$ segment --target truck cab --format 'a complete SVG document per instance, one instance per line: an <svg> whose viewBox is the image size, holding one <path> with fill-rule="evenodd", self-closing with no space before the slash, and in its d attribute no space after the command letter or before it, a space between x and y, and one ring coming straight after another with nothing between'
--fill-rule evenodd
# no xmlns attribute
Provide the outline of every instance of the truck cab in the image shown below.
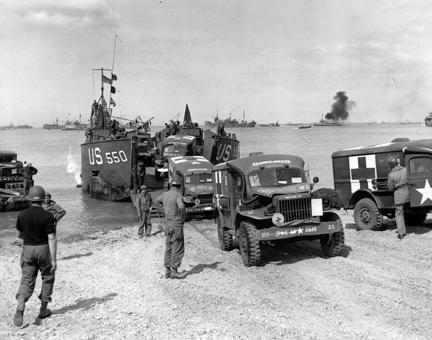
<svg viewBox="0 0 432 340"><path fill-rule="evenodd" d="M188 217L195 214L214 214L215 209L213 202L213 187L212 170L213 166L208 160L201 156L179 156L169 158L168 163L168 181L169 185L174 180L181 183L181 193L186 204L186 213Z"/></svg>
<svg viewBox="0 0 432 340"><path fill-rule="evenodd" d="M304 170L304 162L302 158L294 155L264 155L257 153L252 156L228 161L217 165L213 169L214 202L216 206L219 243L222 250L231 250L238 243L243 262L247 266L259 265L261 255L261 243L267 241L295 239L293 240L305 240L320 239L323 251L326 256L335 256L341 254L344 247L344 232L342 223L337 213L328 207L323 206L323 198L314 198L312 191L313 186ZM318 182L318 178L314 178L314 183Z"/></svg>
<svg viewBox="0 0 432 340"><path fill-rule="evenodd" d="M332 154L334 186L340 197L345 209L354 209L354 219L358 229L377 230L382 226L383 216L394 217L395 207L392 192L387 189L387 178L391 170L388 164L388 156L396 156L399 160L401 165L407 167L407 172L410 200L405 209L405 220L408 225L417 225L423 223L428 212L432 210L432 139L416 140L411 141L406 138L400 138L387 143L376 145L358 147L337 151Z"/></svg>
<svg viewBox="0 0 432 340"><path fill-rule="evenodd" d="M197 146L197 138L193 136L185 135L170 135L163 140L160 144L158 152L158 157L155 161L155 175L157 179L165 178L166 180L168 173L168 162L169 158L173 157L186 156L196 155L198 153Z"/></svg>

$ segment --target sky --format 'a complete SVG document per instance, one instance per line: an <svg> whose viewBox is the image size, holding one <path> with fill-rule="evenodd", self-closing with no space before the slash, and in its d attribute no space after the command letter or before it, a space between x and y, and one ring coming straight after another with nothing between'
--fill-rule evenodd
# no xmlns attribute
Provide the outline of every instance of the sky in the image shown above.
<svg viewBox="0 0 432 340"><path fill-rule="evenodd" d="M141 116L144 120L154 116L153 123L159 125L183 115L185 104L189 105L193 120L203 123L216 115L241 119L244 111L246 119L264 123L314 122L330 111L337 91L344 91L355 104L348 118L351 122L381 121L422 121L432 107L432 8L426 1L378 0L199 0L64 0L0 1L0 125L15 124L29 124L37 127L55 120L78 119L80 113L84 122L89 118L92 100L99 98L100 78L92 68L112 68L115 36L117 36L113 73L117 74L114 115L132 119Z"/></svg>

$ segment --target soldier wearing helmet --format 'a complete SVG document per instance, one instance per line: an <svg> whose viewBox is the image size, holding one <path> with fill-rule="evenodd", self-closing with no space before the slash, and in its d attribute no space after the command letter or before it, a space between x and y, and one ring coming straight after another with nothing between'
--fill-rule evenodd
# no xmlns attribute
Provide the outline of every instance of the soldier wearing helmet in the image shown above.
<svg viewBox="0 0 432 340"><path fill-rule="evenodd" d="M42 206L45 210L49 212L53 215L55 220L55 221L56 226L58 222L66 213L66 211L58 204L55 201L51 199L52 197L51 193L47 192L45 192L45 198L44 202Z"/></svg>
<svg viewBox="0 0 432 340"><path fill-rule="evenodd" d="M391 170L388 176L387 186L390 191L394 191L395 216L398 232L398 238L402 239L406 236L406 232L404 214L404 206L409 200L409 194L407 176L407 168L400 165L400 161L396 155L392 155L388 157L388 163Z"/></svg>
<svg viewBox="0 0 432 340"><path fill-rule="evenodd" d="M136 205L137 213L140 219L140 226L138 232L139 237L143 237L144 231L147 238L151 236L152 225L150 220L151 216L150 211L152 203L153 203L152 198L147 189L147 185L141 185L139 193L136 198Z"/></svg>
<svg viewBox="0 0 432 340"><path fill-rule="evenodd" d="M29 193L30 188L34 185L33 176L33 175L37 174L38 170L34 167L33 168L32 163L30 163L24 162L24 166L22 170L22 172L24 179L24 187L25 195L28 195Z"/></svg>
<svg viewBox="0 0 432 340"><path fill-rule="evenodd" d="M182 196L180 192L181 184L176 175L170 178L170 188L156 199L156 201L163 204L165 215L165 229L166 245L164 261L165 271L165 278L179 279L183 276L177 272L184 255L184 236L183 229L185 214L185 207L182 200Z"/></svg>
<svg viewBox="0 0 432 340"><path fill-rule="evenodd" d="M35 286L38 271L41 271L42 283L41 291L39 298L41 301L41 306L38 318L42 319L48 317L53 313L46 307L51 300L55 276L55 271L57 267L56 258L57 249L56 230L54 216L42 208L42 203L45 198L45 190L40 186L35 186L29 189L29 197L32 202L31 206L19 214L17 219L16 226L17 230L21 233L23 240L23 246L21 260L21 267L22 273L21 282L16 297L18 301L16 312L14 316L14 324L19 327L23 325L23 319L25 304L32 294Z"/></svg>

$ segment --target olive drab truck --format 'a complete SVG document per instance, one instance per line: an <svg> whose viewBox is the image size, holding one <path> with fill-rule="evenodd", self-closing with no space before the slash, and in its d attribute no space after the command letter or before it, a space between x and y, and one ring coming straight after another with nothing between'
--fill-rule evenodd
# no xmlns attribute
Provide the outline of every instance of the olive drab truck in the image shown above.
<svg viewBox="0 0 432 340"><path fill-rule="evenodd" d="M15 152L11 151L0 150L0 211L18 210L27 208L31 204L29 199L24 196L24 188L23 163L17 160L17 155Z"/></svg>
<svg viewBox="0 0 432 340"><path fill-rule="evenodd" d="M408 225L417 225L424 222L427 212L432 211L432 139L418 140L410 140L406 138L400 138L383 144L359 147L337 151L332 154L334 185L335 189L339 195L343 206L347 209L354 209L354 219L358 228L370 230L381 228L383 221L383 216L394 217L395 209L393 194L387 187L388 174L391 170L388 164L389 156L396 156L399 160L401 165L407 167L407 172L410 201L407 205L405 211L405 220Z"/></svg>
<svg viewBox="0 0 432 340"><path fill-rule="evenodd" d="M329 201L314 197L311 184L304 170L304 162L301 157L290 155L257 155L228 161L214 166L213 173L214 199L217 211L217 224L219 243L222 250L231 250L238 244L243 262L246 266L258 265L261 258L261 243L266 241L283 240L305 240L320 239L323 252L327 256L333 256L340 255L344 247L344 232L343 225L337 213L331 208L330 204L326 205ZM317 176L313 182L318 182Z"/></svg>
<svg viewBox="0 0 432 340"><path fill-rule="evenodd" d="M212 172L213 166L208 160L201 156L179 156L179 157L170 157L168 167L169 171L168 180L169 185L174 180L181 185L181 193L186 204L186 216L189 217L192 215L214 214L215 208L213 202L213 187Z"/></svg>

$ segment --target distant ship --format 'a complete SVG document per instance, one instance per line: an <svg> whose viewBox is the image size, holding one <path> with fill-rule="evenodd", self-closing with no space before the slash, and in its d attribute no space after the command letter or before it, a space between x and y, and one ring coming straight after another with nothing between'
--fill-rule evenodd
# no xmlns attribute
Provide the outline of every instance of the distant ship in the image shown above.
<svg viewBox="0 0 432 340"><path fill-rule="evenodd" d="M429 116L426 116L425 121L425 125L428 126L432 126L432 112L427 115Z"/></svg>
<svg viewBox="0 0 432 340"><path fill-rule="evenodd" d="M52 129L60 129L64 128L64 125L59 125L58 122L58 118L56 118L56 123L50 124L45 124L43 125L43 129L51 130Z"/></svg>
<svg viewBox="0 0 432 340"><path fill-rule="evenodd" d="M243 119L242 121L238 121L237 119L231 117L231 113L230 112L230 117L227 118L222 120L218 117L218 113L214 119L214 122L209 121L205 121L205 125L209 127L216 127L219 122L223 122L225 128L232 128L251 127L255 127L257 123L253 120L249 122L245 120L245 111L243 111Z"/></svg>
<svg viewBox="0 0 432 340"><path fill-rule="evenodd" d="M63 131L69 131L80 130L84 130L89 126L85 125L87 124L81 123L81 115L79 115L79 120L73 121L67 120L62 128Z"/></svg>
<svg viewBox="0 0 432 340"><path fill-rule="evenodd" d="M25 124L15 126L12 122L11 124L10 124L6 126L0 126L0 130L4 130L19 129L29 129L33 128L32 126Z"/></svg>
<svg viewBox="0 0 432 340"><path fill-rule="evenodd" d="M337 120L329 119L324 119L322 114L322 117L319 122L316 122L312 125L317 126L342 126L345 125L341 123Z"/></svg>
<svg viewBox="0 0 432 340"><path fill-rule="evenodd" d="M280 125L277 121L276 123L263 124L259 124L260 127L280 127Z"/></svg>
<svg viewBox="0 0 432 340"><path fill-rule="evenodd" d="M297 129L307 129L312 127L312 125L308 124L303 124L299 126L298 125Z"/></svg>

